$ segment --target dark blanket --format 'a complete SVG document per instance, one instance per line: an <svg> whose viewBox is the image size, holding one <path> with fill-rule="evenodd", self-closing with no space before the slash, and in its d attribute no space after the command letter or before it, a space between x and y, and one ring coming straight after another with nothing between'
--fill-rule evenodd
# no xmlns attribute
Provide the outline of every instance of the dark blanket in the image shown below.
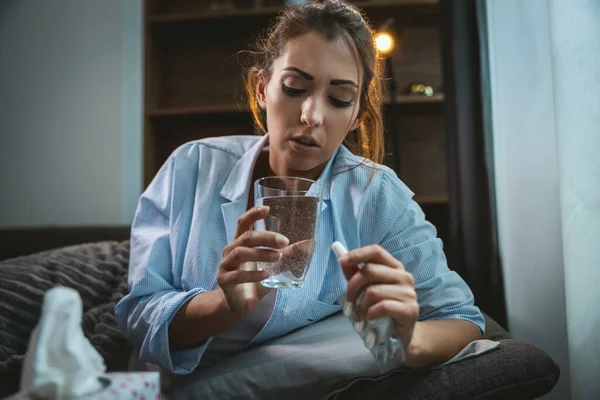
<svg viewBox="0 0 600 400"><path fill-rule="evenodd" d="M111 241L73 246L44 252L28 256L15 258L0 262L0 398L17 391L21 372L21 367L31 333L40 316L44 293L51 288L58 285L67 286L78 291L82 299L84 310L82 324L85 335L104 358L109 370L117 370L126 364L131 348L124 336L116 327L114 312L115 305L127 292L127 273L129 254L129 241L117 242Z"/></svg>

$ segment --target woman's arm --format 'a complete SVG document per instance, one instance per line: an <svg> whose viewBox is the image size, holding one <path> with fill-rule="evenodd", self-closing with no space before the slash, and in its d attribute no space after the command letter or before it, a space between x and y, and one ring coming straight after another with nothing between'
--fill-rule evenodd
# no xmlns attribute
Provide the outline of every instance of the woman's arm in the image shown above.
<svg viewBox="0 0 600 400"><path fill-rule="evenodd" d="M227 330L238 322L242 318L230 309L224 295L223 290L219 289L201 293L191 299L181 307L173 319L169 327L169 345L172 350L177 350L200 346L210 338Z"/></svg>
<svg viewBox="0 0 600 400"><path fill-rule="evenodd" d="M485 328L485 321L479 309L475 304L472 292L458 274L448 268L441 241L437 237L435 228L428 222L418 204L411 200L412 192L390 172L382 177L381 185L373 197L364 202L364 207L375 207L375 213L369 212L370 218L358 220L363 243L375 243L351 251L339 259L343 272L348 280L347 299L352 301L364 290L364 295L356 312L358 319L373 319L389 317L393 319L398 336L404 347L406 355L405 365L414 368L424 368L442 363L450 359L469 343L480 338ZM364 265L362 269L357 266Z"/></svg>
<svg viewBox="0 0 600 400"><path fill-rule="evenodd" d="M353 250L338 259L348 281L347 300L354 301L361 293L365 293L355 313L355 319L358 321L366 319L373 320L380 318L392 318L399 338L405 350L405 366L416 369L423 368L443 363L451 358L470 342L481 338L481 331L474 323L450 317L446 319L417 321L420 311L413 275L406 270L403 264L379 245L372 245ZM358 268L359 264L364 264L364 268Z"/></svg>
<svg viewBox="0 0 600 400"><path fill-rule="evenodd" d="M270 290L261 285L260 281L268 277L268 272L256 270L256 262L278 261L281 257L281 251L275 250L286 246L290 242L284 236L273 232L253 231L252 227L256 221L263 219L268 215L269 207L251 208L239 218L234 239L224 250L217 277L218 289L198 294L181 307L171 322L169 329L169 344L172 350L199 346L208 339L227 330L253 311L259 302Z"/></svg>
<svg viewBox="0 0 600 400"><path fill-rule="evenodd" d="M171 222L178 209L192 209L195 199L189 192L187 188L196 186L197 175L193 172L197 170L200 158L199 147L185 145L174 152L164 164L140 198L132 224L128 279L129 293L115 306L115 315L120 328L139 352L140 359L151 362L176 374L187 374L194 370L200 361L208 345L208 341L204 345L176 352L170 348L169 326L182 307L198 296L209 291L209 282L184 290L175 283L174 271L178 269L173 263L174 256L183 251L183 242L175 239L171 227ZM179 198L178 208L173 207L173 198ZM183 187L187 195L178 196Z"/></svg>
<svg viewBox="0 0 600 400"><path fill-rule="evenodd" d="M432 320L428 321L419 321L415 323L413 337L406 352L405 365L414 369L420 369L440 364L450 359L471 342L482 338L481 332L477 326L469 321L457 320Z"/></svg>
<svg viewBox="0 0 600 400"><path fill-rule="evenodd" d="M239 231L234 242L227 246L220 264L204 268L219 268L216 279L220 289L214 290L215 286L210 274L190 285L182 285L183 267L183 256L186 251L189 219L196 204L196 195L189 190L198 186L198 166L205 155L210 164L210 151L195 143L188 143L175 151L163 165L151 183L141 196L132 225L130 259L128 277L129 293L115 306L115 316L121 329L130 341L139 351L140 359L152 362L176 374L187 374L195 370L215 335L224 332L251 311L265 292L259 282L269 276L266 272L246 269L246 265L253 261L277 261L282 255L276 249L282 246L274 232L247 232L254 222L253 218L263 218L268 214L268 210L248 212L246 228ZM172 221L177 221L179 225L173 230Z"/></svg>

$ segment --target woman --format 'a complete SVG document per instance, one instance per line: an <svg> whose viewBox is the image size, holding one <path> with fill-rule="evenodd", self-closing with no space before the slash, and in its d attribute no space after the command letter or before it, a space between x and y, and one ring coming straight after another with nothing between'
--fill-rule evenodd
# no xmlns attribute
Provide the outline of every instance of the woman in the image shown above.
<svg viewBox="0 0 600 400"><path fill-rule="evenodd" d="M338 300L345 292L352 301L364 290L365 295L358 312L358 319L391 317L406 354L406 367L421 368L445 362L471 341L481 338L485 323L469 289L457 274L448 269L440 240L405 186L389 168L379 165L383 152L380 71L372 30L357 10L350 5L331 0L286 9L251 54L254 62L246 77L247 92L255 121L266 133L261 137L228 137L207 139L184 144L171 155L140 199L132 228L129 279L130 293L115 307L118 320L142 358L176 374L186 374L236 353L250 345L257 345L340 311ZM252 231L253 223L268 216L268 208L253 208L252 182L262 176L298 176L316 180L323 193L324 209L320 217L315 254L303 288L270 290L260 284L268 273L244 267L248 262L279 260L279 250L288 244L288 239L275 233ZM352 250L338 261L328 247L337 239Z"/></svg>

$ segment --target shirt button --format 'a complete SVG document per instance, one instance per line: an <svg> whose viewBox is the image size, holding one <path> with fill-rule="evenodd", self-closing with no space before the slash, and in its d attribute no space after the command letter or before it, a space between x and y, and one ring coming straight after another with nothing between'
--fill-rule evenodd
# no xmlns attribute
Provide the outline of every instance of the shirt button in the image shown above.
<svg viewBox="0 0 600 400"><path fill-rule="evenodd" d="M290 315L292 310L288 307L287 307L282 310L284 311L282 311L284 316L288 316Z"/></svg>

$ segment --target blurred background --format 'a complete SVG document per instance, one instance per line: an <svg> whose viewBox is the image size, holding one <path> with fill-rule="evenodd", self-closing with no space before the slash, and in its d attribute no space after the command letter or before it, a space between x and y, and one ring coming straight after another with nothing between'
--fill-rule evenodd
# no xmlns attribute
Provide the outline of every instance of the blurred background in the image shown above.
<svg viewBox="0 0 600 400"><path fill-rule="evenodd" d="M381 38L377 41L386 57L385 84L386 162L412 190L443 241L450 265L472 286L478 305L518 338L530 341L545 349L561 367L561 380L548 398L598 398L600 387L596 377L600 367L600 314L594 306L599 304L600 170L600 56L600 2L593 0L369 0L352 2L361 7ZM35 230L50 226L64 228L129 226L140 195L172 150L187 141L221 135L249 135L257 133L242 96L241 63L249 43L287 3L283 0L174 1L160 0L0 0L0 226L4 258L12 255L11 238L35 238Z"/></svg>

